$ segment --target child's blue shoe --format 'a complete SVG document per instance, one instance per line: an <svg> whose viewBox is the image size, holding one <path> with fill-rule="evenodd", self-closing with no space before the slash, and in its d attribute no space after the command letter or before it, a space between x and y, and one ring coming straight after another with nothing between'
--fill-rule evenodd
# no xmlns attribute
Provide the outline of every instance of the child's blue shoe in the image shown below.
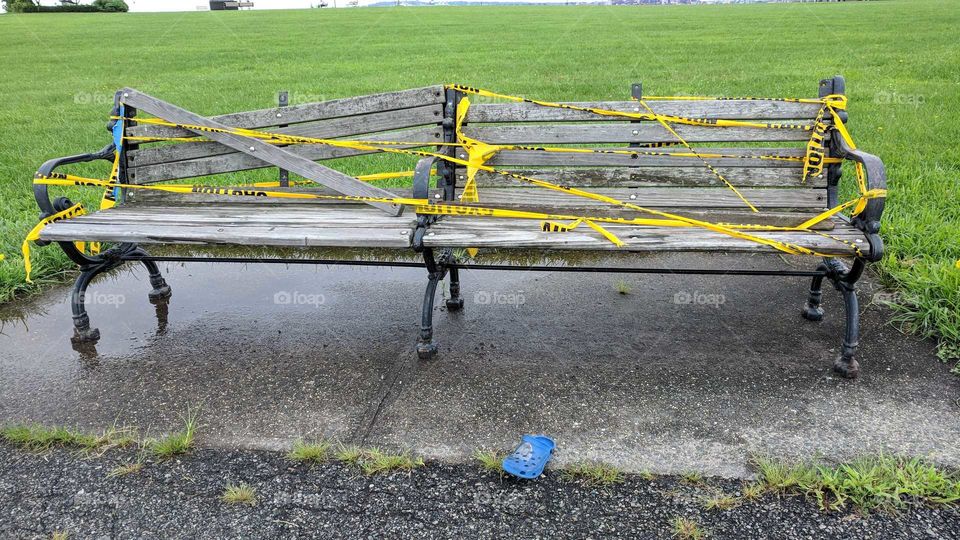
<svg viewBox="0 0 960 540"><path fill-rule="evenodd" d="M503 459L502 466L504 471L520 478L531 479L538 477L543 471L556 446L555 442L547 436L539 435L523 435L521 444L516 447L512 453Z"/></svg>

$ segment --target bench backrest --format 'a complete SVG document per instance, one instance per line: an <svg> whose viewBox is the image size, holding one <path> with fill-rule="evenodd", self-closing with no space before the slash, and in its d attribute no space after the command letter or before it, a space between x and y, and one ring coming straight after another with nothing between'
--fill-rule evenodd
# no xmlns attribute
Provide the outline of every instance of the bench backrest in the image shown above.
<svg viewBox="0 0 960 540"><path fill-rule="evenodd" d="M556 153L533 150L502 150L485 163L496 168L568 186L596 188L630 188L638 203L654 207L747 209L744 204L699 158L595 153ZM624 150L687 152L684 146L644 148L635 146L678 142L676 137L656 121L632 121L617 117L602 117L586 111L547 107L527 102L493 102L468 95L471 99L463 129L464 135L491 144L597 148ZM732 158L706 159L758 208L790 210L827 207L828 167L824 167L823 174L803 180L803 162ZM705 127L674 124L670 126L698 151L745 156L775 155L803 157L811 132L797 129L730 127ZM644 101L657 113L693 118L742 120L766 123L814 123L821 104L757 99L659 100ZM496 173L479 171L476 178L482 205L485 191L499 202L504 199L489 189L504 187L527 187L523 183ZM627 112L647 112L636 100L570 103L574 105ZM843 92L842 77L821 81L820 96ZM457 194L461 193L466 176L465 168L456 168ZM554 198L549 192L539 190L548 201ZM829 134L826 147L829 157ZM828 114L823 122L831 122Z"/></svg>
<svg viewBox="0 0 960 540"><path fill-rule="evenodd" d="M442 140L441 124L443 117L444 90L441 85L410 90L222 115L211 117L216 121L231 126L318 138L340 138L369 140L425 142ZM268 167L272 166L256 158L215 142L166 141L155 143L133 144L126 152L127 182L146 184L169 180L199 177ZM296 145L288 148L293 152L313 160L323 160L368 154L372 152L316 145ZM162 126L144 124L127 127L126 134L131 137L196 137L191 131Z"/></svg>

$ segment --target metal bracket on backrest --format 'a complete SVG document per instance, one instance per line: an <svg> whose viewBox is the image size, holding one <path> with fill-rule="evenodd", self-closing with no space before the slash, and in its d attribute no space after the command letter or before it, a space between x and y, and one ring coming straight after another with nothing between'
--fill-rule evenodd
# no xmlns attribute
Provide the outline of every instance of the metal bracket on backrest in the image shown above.
<svg viewBox="0 0 960 540"><path fill-rule="evenodd" d="M278 92L278 107L283 108L289 106L289 92L285 90ZM279 183L280 187L289 187L289 172L281 167L279 170ZM287 127L287 124L282 124L277 127L282 128Z"/></svg>
<svg viewBox="0 0 960 540"><path fill-rule="evenodd" d="M831 208L838 204L838 185L840 181L842 173L842 168L840 163L835 164L831 164L827 166L827 206ZM843 77L838 75L830 79L824 79L819 82L819 97L823 98L827 96L836 94L843 95L845 92L845 82ZM839 111L839 115L842 121L846 123L848 116L846 111Z"/></svg>
<svg viewBox="0 0 960 540"><path fill-rule="evenodd" d="M638 101L642 99L643 95L641 82L636 82L631 85L631 97ZM637 143L630 143L628 147L638 147L641 146ZM642 121L636 120L632 120L631 123L639 123Z"/></svg>
<svg viewBox="0 0 960 540"><path fill-rule="evenodd" d="M446 89L443 117L441 124L443 135L443 143L456 143L455 121L457 108L462 95L459 91L452 89ZM454 201L456 197L456 165L440 159L437 164L437 172L441 179L441 185L443 189L443 201ZM452 157L456 155L456 147L446 146L440 149L439 153Z"/></svg>

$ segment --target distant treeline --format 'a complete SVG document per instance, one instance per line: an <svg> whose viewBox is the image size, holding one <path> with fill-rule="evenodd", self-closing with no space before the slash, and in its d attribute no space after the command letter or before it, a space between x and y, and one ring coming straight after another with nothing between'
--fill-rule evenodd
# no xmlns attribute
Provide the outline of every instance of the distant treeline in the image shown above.
<svg viewBox="0 0 960 540"><path fill-rule="evenodd" d="M95 0L90 4L81 4L77 2L72 2L66 1L57 6L43 6L32 0L2 0L3 6L8 13L48 13L71 12L127 12L129 9L128 5L122 0Z"/></svg>

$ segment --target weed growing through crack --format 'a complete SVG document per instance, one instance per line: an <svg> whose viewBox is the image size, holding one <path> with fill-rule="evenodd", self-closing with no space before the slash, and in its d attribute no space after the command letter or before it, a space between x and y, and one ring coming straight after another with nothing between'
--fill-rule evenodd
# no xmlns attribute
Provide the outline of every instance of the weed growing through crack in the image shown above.
<svg viewBox="0 0 960 540"><path fill-rule="evenodd" d="M227 484L221 498L222 501L228 504L238 505L241 504L252 506L256 505L257 501L256 494L256 490L248 484L242 482L236 485L229 483Z"/></svg>
<svg viewBox="0 0 960 540"><path fill-rule="evenodd" d="M410 453L391 454L375 448L366 451L360 463L361 470L367 475L371 475L396 471L411 471L416 468L423 466L425 462L420 458L414 458Z"/></svg>
<svg viewBox="0 0 960 540"><path fill-rule="evenodd" d="M683 482L692 485L700 485L703 481L703 476L699 473L694 471L690 471L682 474L681 478Z"/></svg>
<svg viewBox="0 0 960 540"><path fill-rule="evenodd" d="M503 474L502 464L505 454L499 451L493 450L486 451L477 449L472 456L480 465L483 470L489 472L495 472L499 474Z"/></svg>
<svg viewBox="0 0 960 540"><path fill-rule="evenodd" d="M364 455L364 450L357 446L353 445L344 445L340 444L335 455L336 460L346 465L353 466L358 466Z"/></svg>
<svg viewBox="0 0 960 540"><path fill-rule="evenodd" d="M68 540L69 536L69 532L55 531L51 536L51 540Z"/></svg>
<svg viewBox="0 0 960 540"><path fill-rule="evenodd" d="M85 452L101 454L112 448L119 448L128 446L136 442L136 432L133 428L112 426L99 434L88 434L62 427L48 427L37 424L8 426L0 429L0 437L7 442L29 451L45 451L55 447L71 448L80 450Z"/></svg>
<svg viewBox="0 0 960 540"><path fill-rule="evenodd" d="M706 537L706 534L694 520L682 517L676 517L672 522L672 537L682 540L701 540Z"/></svg>
<svg viewBox="0 0 960 540"><path fill-rule="evenodd" d="M861 511L869 511L874 509L897 510L912 502L951 505L960 503L960 477L956 471L946 471L922 459L882 455L865 457L833 467L811 462L794 464L763 458L755 458L754 463L760 473L763 485L770 490L782 493L798 493L813 498L822 510L838 510L849 504Z"/></svg>
<svg viewBox="0 0 960 540"><path fill-rule="evenodd" d="M624 279L619 279L615 285L617 292L621 295L627 295L631 292L632 288L630 284Z"/></svg>
<svg viewBox="0 0 960 540"><path fill-rule="evenodd" d="M164 437L157 439L152 439L147 441L147 446L153 456L159 459L168 459L177 455L183 454L192 448L196 432L198 415L197 411L189 408L183 417L184 425L183 429L177 432L169 434Z"/></svg>
<svg viewBox="0 0 960 540"><path fill-rule="evenodd" d="M703 498L703 505L706 510L718 510L723 511L732 509L740 504L740 500L736 497L723 493L718 493L710 497Z"/></svg>
<svg viewBox="0 0 960 540"><path fill-rule="evenodd" d="M335 454L335 459L345 465L359 468L365 475L371 475L396 471L411 471L424 465L422 458L414 457L410 452L405 452L394 454L386 452L378 448L363 448L353 445L340 445Z"/></svg>
<svg viewBox="0 0 960 540"><path fill-rule="evenodd" d="M301 440L294 443L292 450L286 456L288 460L299 462L320 463L325 463L330 459L332 445L327 442L320 441L309 443Z"/></svg>
<svg viewBox="0 0 960 540"><path fill-rule="evenodd" d="M765 490L764 486L760 483L754 483L744 485L741 492L743 499L749 501L755 501L759 499L763 494Z"/></svg>
<svg viewBox="0 0 960 540"><path fill-rule="evenodd" d="M624 473L612 465L596 462L576 463L561 470L561 478L566 481L581 481L585 484L590 485L610 486L624 482Z"/></svg>

